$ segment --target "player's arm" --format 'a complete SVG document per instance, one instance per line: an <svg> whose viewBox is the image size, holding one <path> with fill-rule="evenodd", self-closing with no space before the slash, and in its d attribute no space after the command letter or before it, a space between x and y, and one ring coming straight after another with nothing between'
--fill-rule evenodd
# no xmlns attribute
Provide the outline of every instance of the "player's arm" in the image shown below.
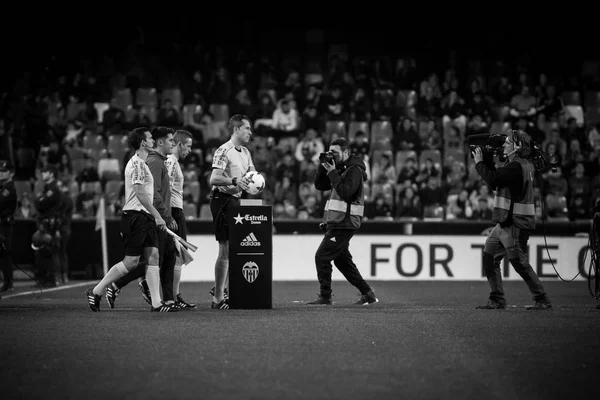
<svg viewBox="0 0 600 400"><path fill-rule="evenodd" d="M235 185L233 184L234 178L227 177L223 169L213 168L210 178L210 185L215 186L235 186L242 190L247 190L248 188L247 184L241 179L236 179Z"/></svg>
<svg viewBox="0 0 600 400"><path fill-rule="evenodd" d="M126 177L126 179L131 179L133 190L137 198L145 209L148 210L155 219L157 226L162 230L167 224L153 205L153 199L148 195L144 189L146 171L142 162L134 162L132 166L132 171L130 176Z"/></svg>
<svg viewBox="0 0 600 400"><path fill-rule="evenodd" d="M154 216L157 226L162 229L167 226L165 222L158 211L153 205L152 199L150 199L150 196L145 192L144 187L142 183L135 183L132 185L135 194L138 199L144 208L150 212Z"/></svg>

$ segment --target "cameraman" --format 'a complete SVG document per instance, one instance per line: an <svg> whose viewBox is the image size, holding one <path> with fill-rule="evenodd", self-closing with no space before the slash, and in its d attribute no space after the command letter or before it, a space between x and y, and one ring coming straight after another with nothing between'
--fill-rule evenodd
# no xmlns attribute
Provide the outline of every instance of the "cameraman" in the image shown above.
<svg viewBox="0 0 600 400"><path fill-rule="evenodd" d="M534 298L535 305L526 309L542 310L552 308L551 303L538 277L529 263L527 252L529 235L535 228L535 209L533 195L533 188L535 169L533 163L526 158L532 153L531 137L521 130L511 130L505 140L502 151L507 160L505 165L497 169L492 163L483 162L483 154L480 147L476 147L472 152L476 170L489 186L495 188L495 194L492 221L497 223L488 236L483 252L483 266L491 291L488 303L476 308L481 309L506 309L506 303L500 266L501 260L507 255L512 266L525 282Z"/></svg>
<svg viewBox="0 0 600 400"><path fill-rule="evenodd" d="M320 291L317 299L306 304L313 305L333 305L331 283L332 270L331 260L348 281L360 291L361 297L355 304L366 305L378 302L374 292L361 275L353 261L349 249L349 243L356 231L361 225L364 211L363 182L367 180L366 167L361 157L350 155L349 145L346 139L339 138L331 142L329 152L320 154L320 164L316 174L314 183L317 190L324 191L331 191L330 197L325 206L324 222L320 224L320 229L327 231L315 255L315 260Z"/></svg>

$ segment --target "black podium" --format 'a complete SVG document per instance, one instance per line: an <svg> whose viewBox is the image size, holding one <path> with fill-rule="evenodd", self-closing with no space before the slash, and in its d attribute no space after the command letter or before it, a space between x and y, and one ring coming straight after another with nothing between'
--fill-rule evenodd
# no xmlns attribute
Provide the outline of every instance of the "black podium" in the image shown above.
<svg viewBox="0 0 600 400"><path fill-rule="evenodd" d="M271 206L262 205L262 200L257 199L247 200L242 199L240 206L230 207L228 211L229 225L229 309L272 309L272 235L273 223Z"/></svg>

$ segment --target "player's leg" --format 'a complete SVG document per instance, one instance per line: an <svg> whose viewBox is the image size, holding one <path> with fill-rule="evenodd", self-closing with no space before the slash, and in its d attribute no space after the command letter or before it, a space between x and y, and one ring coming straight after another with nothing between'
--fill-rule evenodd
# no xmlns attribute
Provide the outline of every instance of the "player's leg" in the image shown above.
<svg viewBox="0 0 600 400"><path fill-rule="evenodd" d="M227 220L227 212L229 205L234 205L240 203L233 198L234 197L214 192L211 198L210 206L213 217L213 221L215 237L219 244L219 249L217 258L215 262L215 288L211 307L220 309L224 308L228 308L227 302L224 298L224 288L228 273L229 263L229 251L228 246L229 230Z"/></svg>
<svg viewBox="0 0 600 400"><path fill-rule="evenodd" d="M182 258L177 255L175 262L173 280L173 290L176 297L176 301L179 308L196 308L195 304L186 302L181 295L180 286L182 270L184 266ZM182 209L176 208L172 208L172 217L176 220L178 227L177 234L185 240L187 240L187 228L185 216Z"/></svg>
<svg viewBox="0 0 600 400"><path fill-rule="evenodd" d="M529 309L548 309L552 307L550 300L538 276L533 269L528 260L527 247L529 236L529 232L522 230L516 226L512 226L503 231L502 239L506 247L507 255L511 264L515 270L521 277L527 285L532 295L536 305Z"/></svg>
<svg viewBox="0 0 600 400"><path fill-rule="evenodd" d="M163 298L163 301L168 304L172 304L175 303L175 297L173 287L175 260L175 246L173 238L164 231L159 231L158 234L160 244L159 251L159 259L160 275Z"/></svg>

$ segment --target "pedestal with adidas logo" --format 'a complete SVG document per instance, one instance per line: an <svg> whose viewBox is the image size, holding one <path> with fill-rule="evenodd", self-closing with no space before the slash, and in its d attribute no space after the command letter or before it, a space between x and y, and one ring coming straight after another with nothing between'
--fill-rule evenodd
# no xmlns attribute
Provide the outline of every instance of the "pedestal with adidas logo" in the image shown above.
<svg viewBox="0 0 600 400"><path fill-rule="evenodd" d="M239 207L230 207L229 220L229 305L231 309L272 309L272 233L273 229L272 206L264 205L261 199L242 199Z"/></svg>

